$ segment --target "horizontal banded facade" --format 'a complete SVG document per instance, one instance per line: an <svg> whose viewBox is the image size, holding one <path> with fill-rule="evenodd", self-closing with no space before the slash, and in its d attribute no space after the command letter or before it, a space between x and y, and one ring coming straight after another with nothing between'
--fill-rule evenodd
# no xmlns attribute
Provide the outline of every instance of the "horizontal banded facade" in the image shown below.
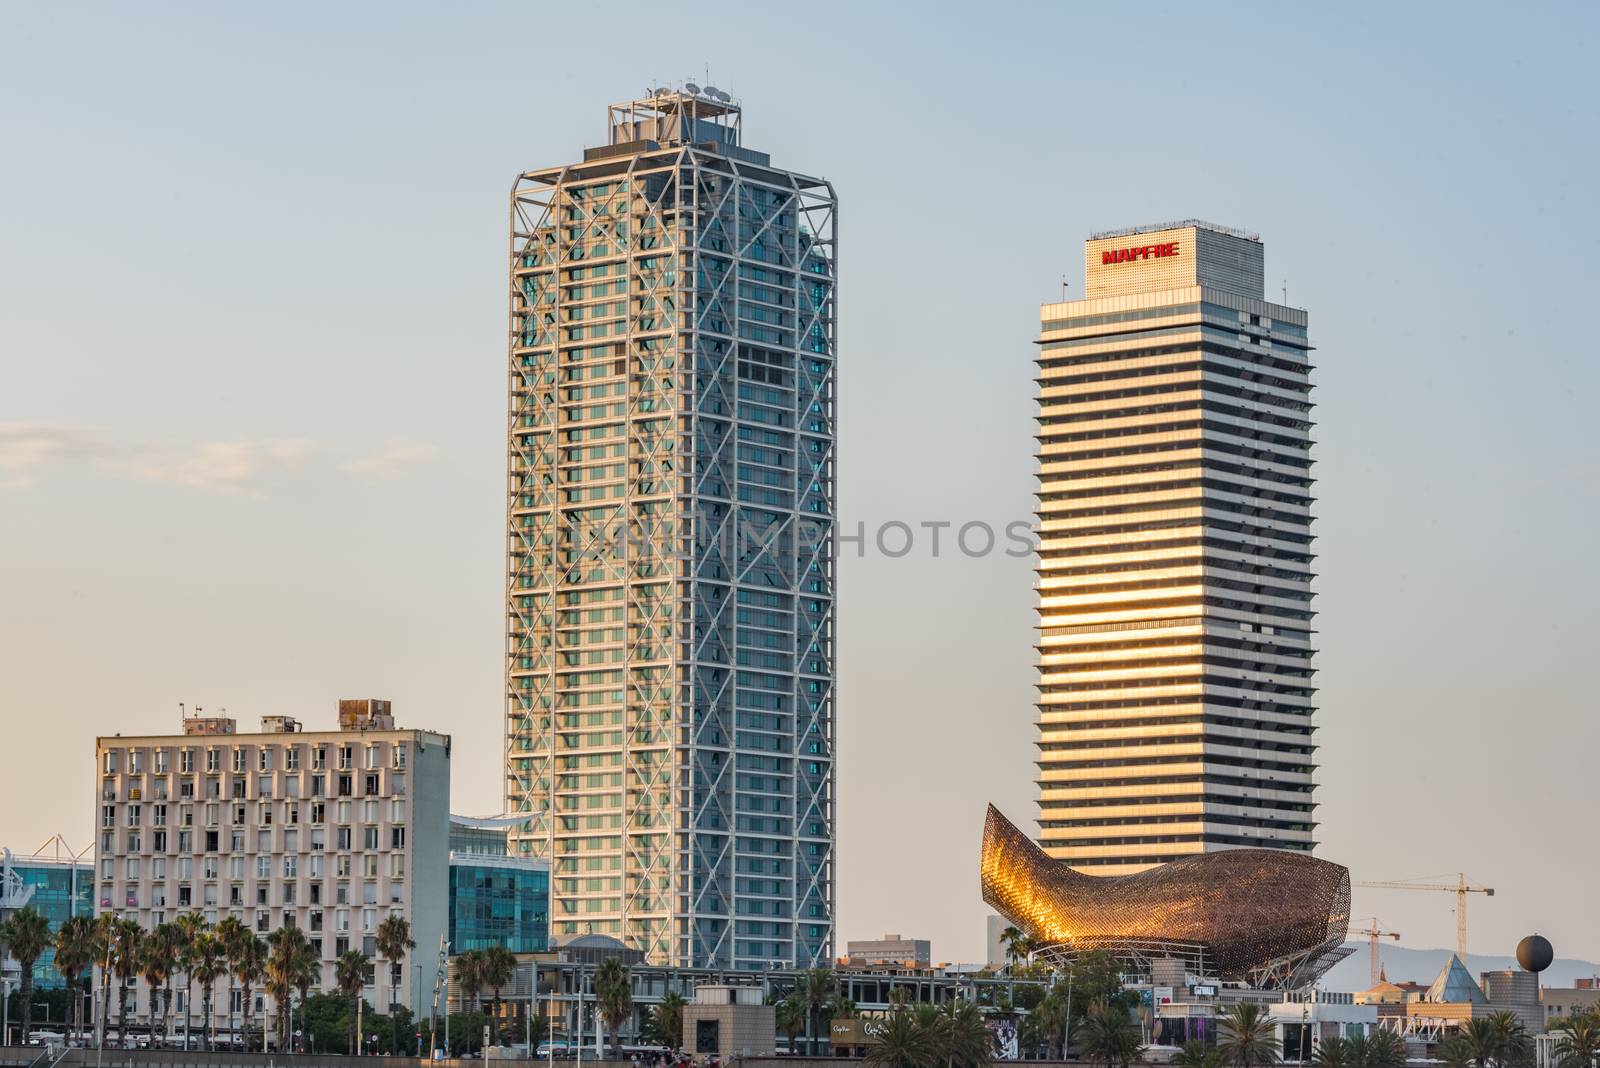
<svg viewBox="0 0 1600 1068"><path fill-rule="evenodd" d="M1204 223L1098 236L1087 247L1091 299L1043 306L1038 358L1040 842L1052 856L1099 875L1123 874L1197 853L1240 846L1312 850L1315 841L1313 725L1311 387L1305 312L1263 300L1258 239ZM1152 254L1119 250L1162 248L1152 267Z"/></svg>

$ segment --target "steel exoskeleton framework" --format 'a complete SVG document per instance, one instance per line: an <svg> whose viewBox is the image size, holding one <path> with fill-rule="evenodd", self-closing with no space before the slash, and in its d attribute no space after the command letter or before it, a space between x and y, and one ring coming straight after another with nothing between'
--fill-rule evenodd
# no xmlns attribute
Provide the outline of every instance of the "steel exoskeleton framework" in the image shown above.
<svg viewBox="0 0 1600 1068"><path fill-rule="evenodd" d="M833 956L833 632L835 196L826 182L769 167L763 155L737 147L737 109L674 93L618 108L697 123L722 121L723 142L620 139L629 127L612 108L613 143L574 165L522 174L512 194L507 543L507 810L529 815L513 833L516 850L552 860L552 935L610 933L645 951L652 962L697 967L808 966Z"/></svg>

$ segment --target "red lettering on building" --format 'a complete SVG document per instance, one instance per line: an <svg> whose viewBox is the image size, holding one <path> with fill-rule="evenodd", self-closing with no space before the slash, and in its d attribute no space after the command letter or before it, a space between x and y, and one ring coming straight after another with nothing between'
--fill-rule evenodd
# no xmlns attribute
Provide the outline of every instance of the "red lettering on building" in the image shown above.
<svg viewBox="0 0 1600 1068"><path fill-rule="evenodd" d="M1106 251L1102 252L1102 265L1109 265L1147 259L1171 257L1178 254L1178 242L1168 242Z"/></svg>

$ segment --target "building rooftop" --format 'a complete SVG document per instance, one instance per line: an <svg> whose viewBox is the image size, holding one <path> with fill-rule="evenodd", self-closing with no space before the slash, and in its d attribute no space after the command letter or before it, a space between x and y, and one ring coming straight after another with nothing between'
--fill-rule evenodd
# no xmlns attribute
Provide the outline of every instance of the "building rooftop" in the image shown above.
<svg viewBox="0 0 1600 1068"><path fill-rule="evenodd" d="M1261 239L1257 233L1193 218L1141 225L1092 233L1089 238L1090 241L1144 234L1177 229L1197 228L1253 242L1260 243Z"/></svg>

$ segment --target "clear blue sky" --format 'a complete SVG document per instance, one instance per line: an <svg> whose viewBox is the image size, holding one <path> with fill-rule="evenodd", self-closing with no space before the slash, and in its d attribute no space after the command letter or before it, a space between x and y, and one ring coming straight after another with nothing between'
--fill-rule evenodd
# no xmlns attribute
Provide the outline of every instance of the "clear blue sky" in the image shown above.
<svg viewBox="0 0 1600 1068"><path fill-rule="evenodd" d="M338 696L390 696L404 721L457 736L457 808L482 813L499 808L506 192L519 169L562 162L604 138L604 107L660 82L705 77L743 99L747 143L837 184L841 210L841 508L845 522L1026 519L1032 510L1032 362L1037 304L1081 283L1081 240L1090 230L1192 215L1251 229L1265 237L1270 288L1309 310L1317 352L1323 853L1371 879L1465 870L1501 892L1473 905L1472 949L1502 953L1536 927L1566 956L1600 957L1592 900L1594 812L1597 454L1594 443L1597 119L1595 5L1040 5L410 5L14 5L0 16L0 706L12 740L0 785L0 842L28 850L55 830L82 844L92 831L92 735L175 728L178 701L326 721ZM1034 817L1030 562L918 554L844 561L840 613L841 936L930 935L941 959L975 959L983 946L975 861L983 802L992 798L1020 823ZM1448 895L1358 892L1356 905L1423 947L1454 941Z"/></svg>

